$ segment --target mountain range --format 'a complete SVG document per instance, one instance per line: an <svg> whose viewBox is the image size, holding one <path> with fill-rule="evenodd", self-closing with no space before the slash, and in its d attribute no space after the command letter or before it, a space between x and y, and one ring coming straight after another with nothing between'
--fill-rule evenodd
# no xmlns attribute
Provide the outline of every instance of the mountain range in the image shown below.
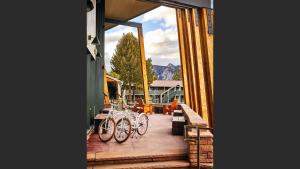
<svg viewBox="0 0 300 169"><path fill-rule="evenodd" d="M158 80L172 80L175 73L177 71L180 69L180 65L174 65L170 63L166 66L157 65L153 65L153 69L154 73Z"/></svg>

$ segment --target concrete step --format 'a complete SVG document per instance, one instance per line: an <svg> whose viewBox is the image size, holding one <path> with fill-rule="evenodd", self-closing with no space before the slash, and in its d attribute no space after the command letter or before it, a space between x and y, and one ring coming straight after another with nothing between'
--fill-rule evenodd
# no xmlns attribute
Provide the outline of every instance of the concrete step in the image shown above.
<svg viewBox="0 0 300 169"><path fill-rule="evenodd" d="M148 152L148 154L147 155L141 154L129 153L125 155L120 155L110 154L106 153L105 155L103 154L100 155L96 154L94 158L88 158L88 166L94 165L107 164L130 164L135 163L154 162L170 161L179 160L186 160L188 159L187 154L177 153L169 153L159 154Z"/></svg>
<svg viewBox="0 0 300 169"><path fill-rule="evenodd" d="M190 164L188 161L184 160L172 160L170 161L149 162L138 163L120 164L106 164L89 166L86 168L91 169L188 169L190 168Z"/></svg>

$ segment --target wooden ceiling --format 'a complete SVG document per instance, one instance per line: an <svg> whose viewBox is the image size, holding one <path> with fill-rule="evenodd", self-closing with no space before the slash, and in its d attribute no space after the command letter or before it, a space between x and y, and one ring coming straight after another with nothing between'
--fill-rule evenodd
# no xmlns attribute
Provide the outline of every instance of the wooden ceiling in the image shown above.
<svg viewBox="0 0 300 169"><path fill-rule="evenodd" d="M105 0L105 18L114 19L122 21L127 21L145 13L160 6L160 4L158 3L149 2L138 0ZM107 30L117 25L114 24L108 23L107 23L105 23L105 30Z"/></svg>

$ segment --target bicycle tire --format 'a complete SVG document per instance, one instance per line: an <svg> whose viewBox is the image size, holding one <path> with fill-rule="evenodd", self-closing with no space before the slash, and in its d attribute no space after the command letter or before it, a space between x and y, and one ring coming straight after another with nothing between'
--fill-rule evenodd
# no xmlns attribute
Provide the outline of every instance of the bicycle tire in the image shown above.
<svg viewBox="0 0 300 169"><path fill-rule="evenodd" d="M116 135L117 132L115 132L114 136L115 140L119 143L122 143L126 141L129 137L131 133L131 131L132 129L130 120L126 118L123 118L123 120L127 121L129 125L128 124L129 128L128 132L125 131L124 133L126 133L127 137L126 135L125 139L121 140L123 139L118 139ZM119 124L120 123L122 122L122 118L121 120L120 118L116 124L116 129Z"/></svg>
<svg viewBox="0 0 300 169"><path fill-rule="evenodd" d="M108 119L107 123L109 123L111 121L113 124L114 129L113 127L113 133L110 135L112 136L110 136L106 139L103 137L101 137L102 133L101 135L102 128L102 125L104 125L106 121L105 119L102 121L98 127L98 133L99 139L103 142L107 142L111 140L115 133L116 125L115 121L113 121L115 120L111 118L109 119Z"/></svg>
<svg viewBox="0 0 300 169"><path fill-rule="evenodd" d="M140 131L140 127L137 128L137 132L139 135L143 135L147 132L148 126L148 116L146 114L142 113L142 115L141 113L139 118L140 120L141 116L145 116L146 124L146 128L144 132L142 132Z"/></svg>

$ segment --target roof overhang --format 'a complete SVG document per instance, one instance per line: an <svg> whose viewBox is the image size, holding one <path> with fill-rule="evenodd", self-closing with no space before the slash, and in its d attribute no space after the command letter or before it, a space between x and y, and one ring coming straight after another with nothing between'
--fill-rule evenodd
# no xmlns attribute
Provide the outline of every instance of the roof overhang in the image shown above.
<svg viewBox="0 0 300 169"><path fill-rule="evenodd" d="M152 10L160 6L166 6L176 8L191 8L195 7L204 8L212 8L212 4L211 1L213 0L105 0L105 18L107 18L125 22L130 20L136 17ZM109 23L105 23L105 30L107 30L116 26L117 26L117 24Z"/></svg>
<svg viewBox="0 0 300 169"><path fill-rule="evenodd" d="M132 19L147 12L156 8L160 6L160 3L154 2L135 0L105 0L105 18L107 18L122 21L127 21ZM113 27L117 26L117 24L109 23L105 23L105 30L107 30Z"/></svg>

